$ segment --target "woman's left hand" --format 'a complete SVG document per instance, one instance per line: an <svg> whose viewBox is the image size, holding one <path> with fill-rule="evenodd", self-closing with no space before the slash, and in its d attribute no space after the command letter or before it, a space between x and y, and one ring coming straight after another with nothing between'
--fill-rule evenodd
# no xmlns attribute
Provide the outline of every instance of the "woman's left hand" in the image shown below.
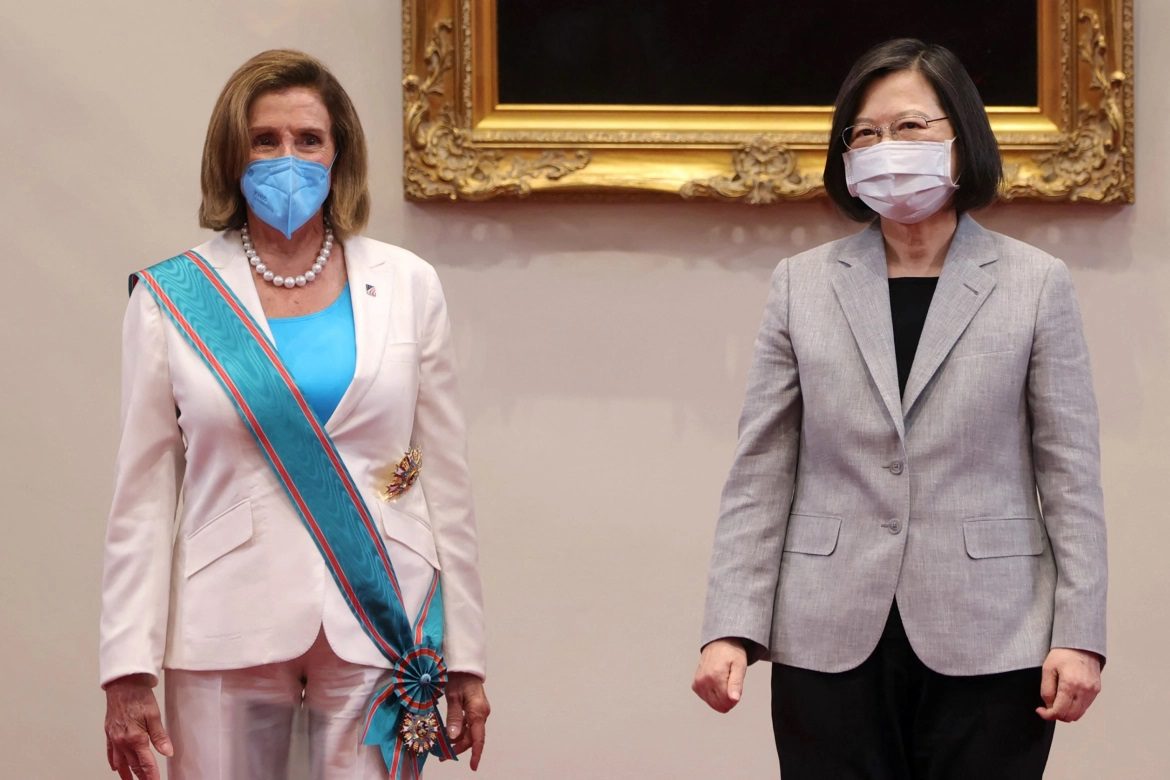
<svg viewBox="0 0 1170 780"><path fill-rule="evenodd" d="M1038 707L1036 711L1044 720L1059 720L1065 722L1074 722L1083 716L1101 689L1101 658L1094 653L1068 648L1052 648L1043 666L1041 696L1046 706Z"/></svg>
<svg viewBox="0 0 1170 780"><path fill-rule="evenodd" d="M485 693L482 680L474 674L453 672L449 674L445 696L447 700L447 723L449 736L453 742L456 754L462 753L471 747L470 768L477 771L485 740L485 723L490 714L490 705Z"/></svg>

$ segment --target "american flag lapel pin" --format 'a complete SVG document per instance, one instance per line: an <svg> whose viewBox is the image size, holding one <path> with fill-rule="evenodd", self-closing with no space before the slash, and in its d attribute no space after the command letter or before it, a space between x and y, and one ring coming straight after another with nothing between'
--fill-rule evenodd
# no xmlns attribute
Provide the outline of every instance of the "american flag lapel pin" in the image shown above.
<svg viewBox="0 0 1170 780"><path fill-rule="evenodd" d="M372 297L376 297L377 291L375 286L367 283L365 286L365 291L367 295Z"/></svg>

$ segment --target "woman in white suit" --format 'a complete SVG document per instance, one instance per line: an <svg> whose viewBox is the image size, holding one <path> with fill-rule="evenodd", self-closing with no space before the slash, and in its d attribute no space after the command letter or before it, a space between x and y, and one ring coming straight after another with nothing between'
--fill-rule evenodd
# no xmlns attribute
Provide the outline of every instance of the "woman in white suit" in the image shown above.
<svg viewBox="0 0 1170 780"><path fill-rule="evenodd" d="M484 690L483 624L476 534L450 330L442 291L434 269L411 253L358 235L368 216L365 139L356 112L341 85L321 63L297 51L267 51L246 62L227 82L212 114L203 156L200 225L222 232L204 245L136 275L124 329L122 432L106 546L100 656L109 763L123 778L159 778L151 746L169 758L170 778L283 778L295 713L305 711L314 778L414 777L429 753L449 757L470 748L477 768L489 709ZM165 667L166 727L152 691ZM436 704L446 684L447 718L441 734ZM241 363L239 355L260 356L261 369ZM284 380L279 403L267 382Z"/></svg>
<svg viewBox="0 0 1170 780"><path fill-rule="evenodd" d="M1040 779L1057 721L1076 721L1098 693L1105 652L1106 557L1096 410L1085 342L1068 269L1043 251L979 227L967 212L993 202L1002 173L997 143L974 83L950 50L906 38L877 45L853 66L837 97L824 177L829 197L866 230L782 261L776 269L749 377L736 454L724 491L710 572L702 651L692 688L713 708L724 713L739 702L747 663L771 660L773 731L784 780Z"/></svg>

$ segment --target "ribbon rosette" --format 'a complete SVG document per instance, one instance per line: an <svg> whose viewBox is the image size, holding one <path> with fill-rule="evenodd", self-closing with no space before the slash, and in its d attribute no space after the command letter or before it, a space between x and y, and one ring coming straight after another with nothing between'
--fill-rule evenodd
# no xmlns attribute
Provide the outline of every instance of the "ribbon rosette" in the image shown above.
<svg viewBox="0 0 1170 780"><path fill-rule="evenodd" d="M372 701L368 715L364 744L380 746L392 780L418 777L428 755L436 755L442 760L455 759L454 749L447 737L438 706L447 682L447 670L442 657L437 651L424 645L416 645L406 652L392 667L390 681Z"/></svg>

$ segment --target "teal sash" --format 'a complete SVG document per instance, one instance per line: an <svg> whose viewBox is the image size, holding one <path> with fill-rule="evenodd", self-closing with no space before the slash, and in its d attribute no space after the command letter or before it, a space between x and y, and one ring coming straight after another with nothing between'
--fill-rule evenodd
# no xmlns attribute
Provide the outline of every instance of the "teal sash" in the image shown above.
<svg viewBox="0 0 1170 780"><path fill-rule="evenodd" d="M406 613L400 585L378 527L334 445L279 358L273 344L214 269L193 250L157 264L137 274L163 310L216 377L267 460L322 555L337 586L362 628L391 665L390 683L376 692L368 708L364 743L379 746L392 780L417 779L429 753L443 760L455 758L437 706L448 678L441 651L443 638L442 597L437 571L418 615L411 621Z"/></svg>

